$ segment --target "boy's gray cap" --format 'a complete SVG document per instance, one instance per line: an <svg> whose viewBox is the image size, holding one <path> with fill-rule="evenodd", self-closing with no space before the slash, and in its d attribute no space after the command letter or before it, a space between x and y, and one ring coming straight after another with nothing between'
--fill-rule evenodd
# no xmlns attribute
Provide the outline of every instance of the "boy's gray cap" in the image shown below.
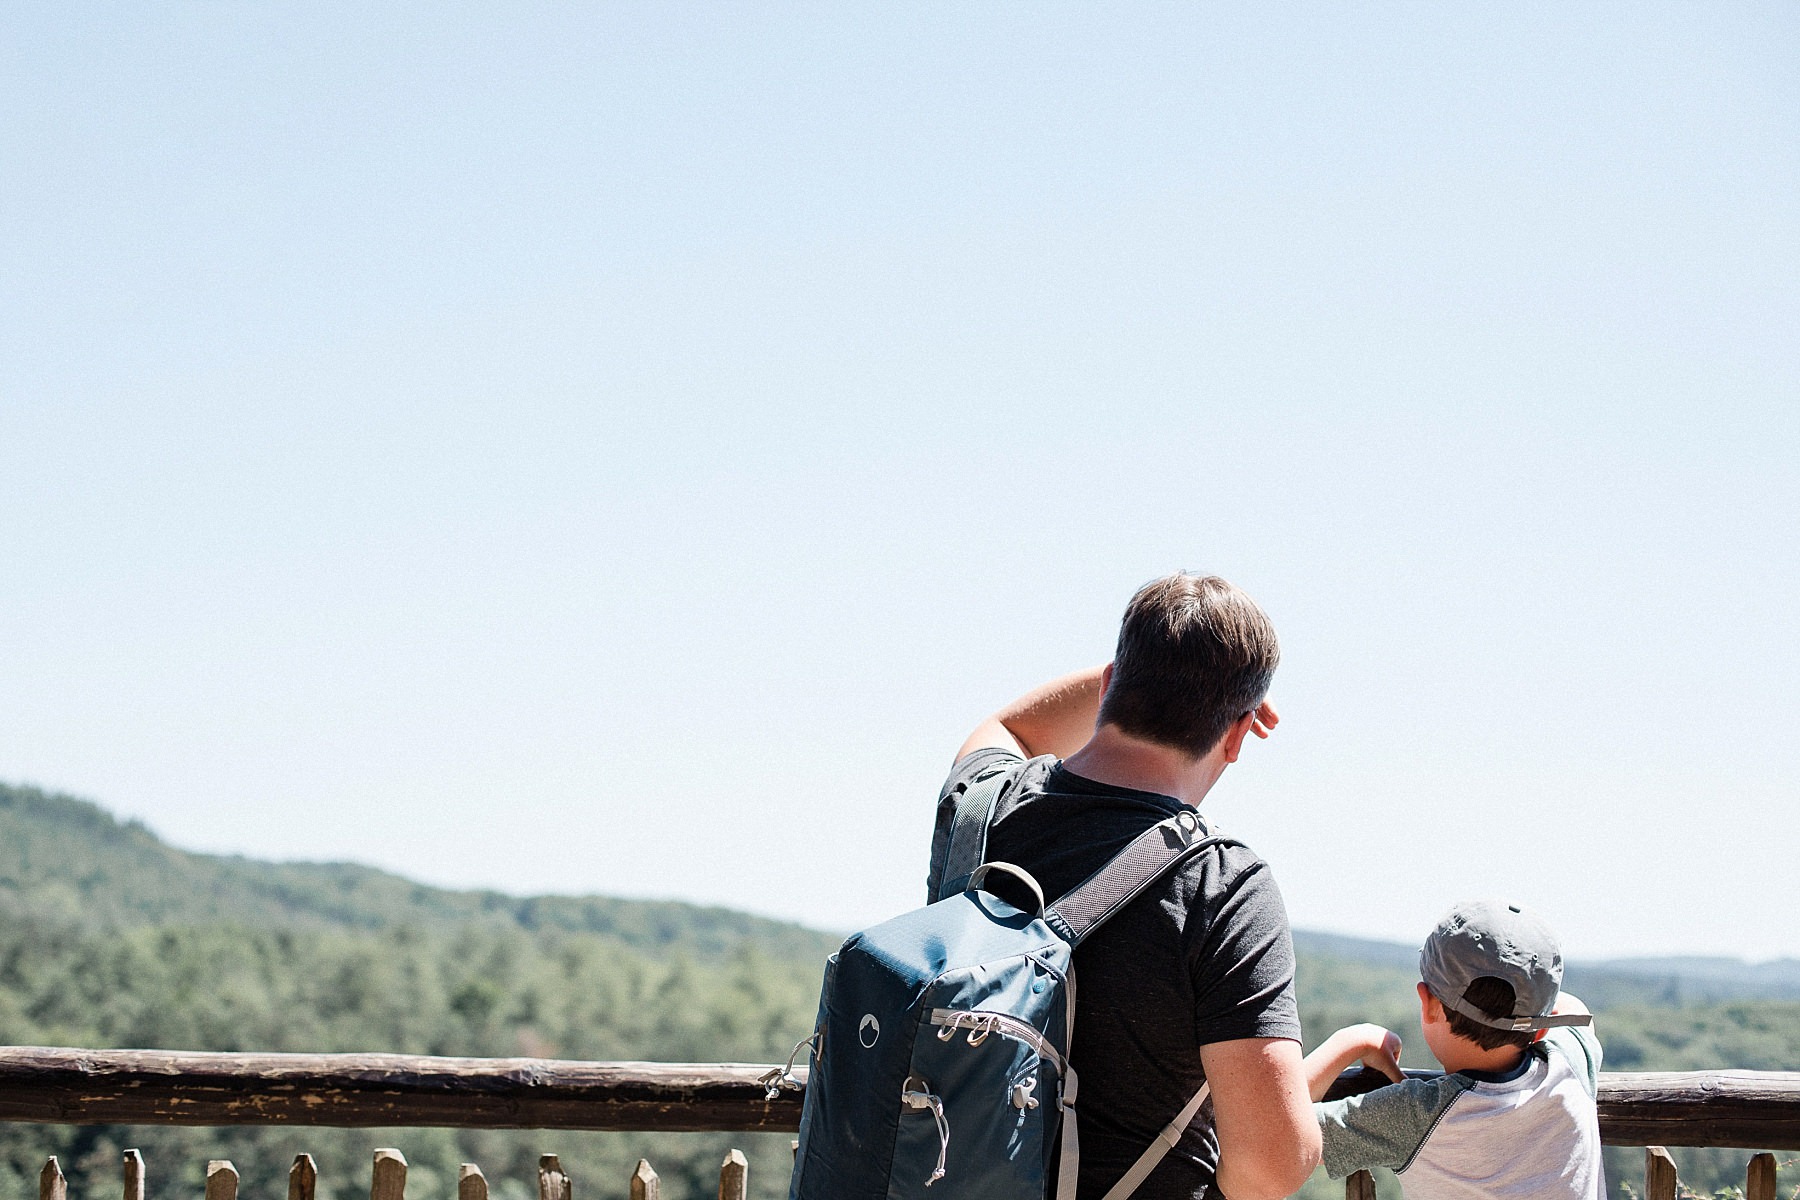
<svg viewBox="0 0 1800 1200"><path fill-rule="evenodd" d="M1420 951L1420 971L1423 982L1446 1007L1481 1025L1511 1031L1534 1031L1559 1026L1588 1025L1592 1019L1590 1014L1550 1015L1560 992L1563 964L1558 941L1545 923L1519 906L1501 901L1461 902L1439 921ZM1465 1001L1464 994L1475 978L1493 975L1512 986L1516 1001L1511 1015L1496 1017Z"/></svg>

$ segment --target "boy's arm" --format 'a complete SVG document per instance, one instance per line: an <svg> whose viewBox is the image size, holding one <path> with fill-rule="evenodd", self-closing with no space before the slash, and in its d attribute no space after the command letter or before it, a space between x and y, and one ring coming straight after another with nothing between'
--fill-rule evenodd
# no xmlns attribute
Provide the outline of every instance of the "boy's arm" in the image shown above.
<svg viewBox="0 0 1800 1200"><path fill-rule="evenodd" d="M1560 991L1551 1012L1558 1015L1567 1014L1587 1014L1592 1012L1579 997L1565 991Z"/></svg>
<svg viewBox="0 0 1800 1200"><path fill-rule="evenodd" d="M1546 1042L1561 1051L1584 1082L1590 1094L1597 1094L1597 1078L1603 1055L1602 1048L1593 1027L1585 1026L1553 1028L1544 1035ZM1585 1003L1571 993L1561 992L1552 1009L1553 1015L1590 1013Z"/></svg>
<svg viewBox="0 0 1800 1200"><path fill-rule="evenodd" d="M1310 1100L1320 1102L1332 1083L1345 1069L1358 1062L1381 1072L1394 1082L1401 1082L1405 1078L1397 1063L1402 1041L1398 1035L1378 1025L1366 1023L1337 1030L1304 1058L1303 1064Z"/></svg>

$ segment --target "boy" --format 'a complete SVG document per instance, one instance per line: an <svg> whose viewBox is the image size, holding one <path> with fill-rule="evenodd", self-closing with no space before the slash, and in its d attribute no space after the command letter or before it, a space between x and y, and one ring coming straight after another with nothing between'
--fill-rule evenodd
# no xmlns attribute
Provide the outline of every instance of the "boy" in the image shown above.
<svg viewBox="0 0 1800 1200"><path fill-rule="evenodd" d="M1333 1179L1373 1166L1399 1171L1407 1200L1603 1200L1604 1186L1595 1099L1601 1051L1584 1004L1561 991L1562 959L1554 936L1544 923L1515 905L1498 902L1461 903L1439 922L1421 949L1419 994L1424 1039L1446 1073L1436 1077L1404 1078L1396 1063L1401 1039L1377 1025L1361 1025L1339 1030L1304 1059L1309 1091L1322 1132L1324 1165ZM1360 1061L1396 1081L1366 1094L1321 1104L1326 1089L1344 1068Z"/></svg>

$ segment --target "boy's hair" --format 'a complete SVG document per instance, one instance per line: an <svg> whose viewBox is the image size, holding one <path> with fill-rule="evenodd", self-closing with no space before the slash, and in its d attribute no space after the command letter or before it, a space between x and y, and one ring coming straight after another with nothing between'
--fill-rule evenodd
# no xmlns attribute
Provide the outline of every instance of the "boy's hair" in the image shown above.
<svg viewBox="0 0 1800 1200"><path fill-rule="evenodd" d="M1125 612L1116 649L1111 682L1101 702L1099 718L1128 734L1184 751L1197 759L1211 751L1234 721L1257 708L1266 696L1280 654L1272 622L1248 595L1221 578L1179 572L1147 583L1133 597Z"/></svg>
<svg viewBox="0 0 1800 1200"><path fill-rule="evenodd" d="M1482 1050L1492 1050L1507 1046L1523 1049L1531 1046L1537 1035L1531 1030L1518 1031L1498 1029L1481 1024L1446 1006L1445 1012L1451 1032L1457 1036L1476 1043ZM1479 976L1470 982L1462 997L1465 1002L1492 1016L1506 1017L1512 1014L1516 1000L1515 989L1506 981L1494 976Z"/></svg>

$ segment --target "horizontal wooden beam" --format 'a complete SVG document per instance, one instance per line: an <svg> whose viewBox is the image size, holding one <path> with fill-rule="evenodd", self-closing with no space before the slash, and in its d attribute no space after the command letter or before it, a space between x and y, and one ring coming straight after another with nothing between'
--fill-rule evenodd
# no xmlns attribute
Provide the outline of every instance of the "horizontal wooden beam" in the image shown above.
<svg viewBox="0 0 1800 1200"><path fill-rule="evenodd" d="M1607 1144L1631 1146L1657 1145L1735 1147L1763 1150L1800 1149L1800 1072L1725 1071L1600 1074L1598 1104L1602 1140ZM1388 1082L1380 1073L1361 1067L1341 1075L1327 1095L1333 1099L1369 1091ZM1408 1071L1414 1077L1437 1074L1432 1072Z"/></svg>
<svg viewBox="0 0 1800 1200"><path fill-rule="evenodd" d="M1729 1070L1674 1073L1604 1073L1600 1081L1599 1110L1603 1140L1610 1144L1742 1147L1763 1150L1800 1149L1800 1072L1762 1072Z"/></svg>
<svg viewBox="0 0 1800 1200"><path fill-rule="evenodd" d="M165 1124L203 1126L274 1124L335 1127L417 1126L650 1131L792 1131L798 1127L802 1093L787 1088L771 1101L760 1079L769 1067L753 1064L698 1064L454 1058L376 1054L308 1055L26 1048L0 1048L0 1121L66 1124ZM1800 1149L1800 1072L1603 1073L1599 1104L1603 1140L1620 1145L1732 1146L1773 1150ZM1384 1082L1375 1072L1349 1071L1333 1086L1333 1096L1365 1091Z"/></svg>
<svg viewBox="0 0 1800 1200"><path fill-rule="evenodd" d="M163 1124L205 1126L276 1124L335 1127L413 1126L611 1130L724 1131L795 1130L800 1117L800 1093L788 1089L771 1101L759 1079L769 1067L743 1064L693 1064L461 1058L376 1054L266 1054L29 1048L0 1048L0 1121L70 1124Z"/></svg>

